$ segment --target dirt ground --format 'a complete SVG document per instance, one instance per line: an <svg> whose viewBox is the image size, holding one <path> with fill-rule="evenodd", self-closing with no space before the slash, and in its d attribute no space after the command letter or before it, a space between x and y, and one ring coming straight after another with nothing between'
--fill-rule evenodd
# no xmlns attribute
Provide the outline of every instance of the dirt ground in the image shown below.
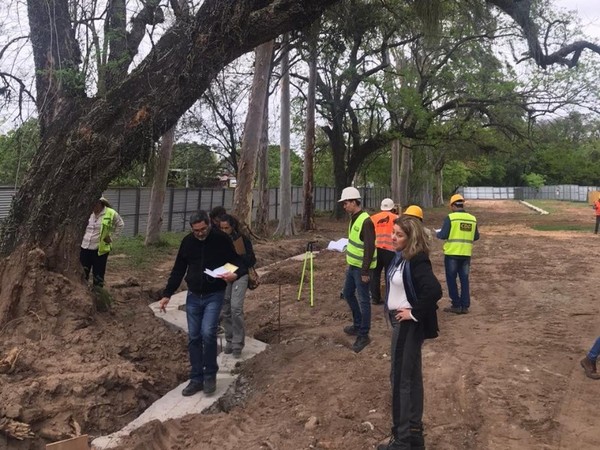
<svg viewBox="0 0 600 450"><path fill-rule="evenodd" d="M423 349L426 442L428 449L600 449L596 417L600 383L586 378L578 363L600 332L597 318L600 307L596 298L598 269L593 210L585 205L554 203L551 215L540 215L513 201L468 201L467 210L477 215L482 239L475 244L471 276L472 307L470 315L451 315L440 311L440 338L426 342ZM119 448L125 450L168 449L231 450L372 449L390 434L390 335L381 306L373 306L372 343L358 355L351 351L352 340L341 331L351 321L347 303L339 298L346 264L342 253L322 251L314 259L314 307L309 306L309 288L306 280L300 302L297 297L303 261L283 261L287 256L304 253L306 242L317 239L316 249L322 250L329 240L344 237L347 222L317 219L318 231L291 239L255 243L259 265L270 269L257 290L248 292L245 305L248 334L271 344L265 352L237 366L240 377L231 394L208 412L164 423L152 422L132 434ZM0 435L0 449L39 449L42 443L82 433L96 436L118 430L142 412L153 401L187 377L186 335L174 332L153 316L146 304L157 299L174 258L167 254L150 273L126 273L109 259L108 285L119 301L109 313L98 313L87 319L67 310L60 330L40 325L35 313L0 330L0 358L15 347L21 353L12 372L0 375L0 420L30 424L37 438L20 441ZM441 241L434 240L432 254L433 267L446 292ZM425 226L439 228L448 209L426 210ZM535 225L569 229L589 225L589 231L535 231ZM440 309L450 304L446 295L440 302Z"/></svg>

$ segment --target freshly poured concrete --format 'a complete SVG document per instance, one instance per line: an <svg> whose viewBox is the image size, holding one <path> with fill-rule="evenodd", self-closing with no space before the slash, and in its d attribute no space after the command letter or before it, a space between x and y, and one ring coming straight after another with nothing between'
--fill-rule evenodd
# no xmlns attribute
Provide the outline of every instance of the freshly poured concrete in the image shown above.
<svg viewBox="0 0 600 450"><path fill-rule="evenodd" d="M226 392L228 388L237 376L231 373L237 362L251 358L266 348L266 344L246 336L244 348L240 359L235 359L231 354L227 355L221 352L217 358L219 369L217 376L217 388L214 394L206 396L202 391L190 397L181 396L181 392L188 382L184 382L155 402L137 418L122 429L110 435L96 438L92 443L92 449L99 450L112 448L118 445L122 437L128 436L130 432L153 420L165 421L171 419L179 418L189 414L199 414L211 405ZM172 296L165 313L159 311L158 301L150 305L156 316L163 319L172 326L187 332L186 312L180 309L185 303L187 292L181 292ZM224 336L218 335L218 344L220 348L225 347Z"/></svg>

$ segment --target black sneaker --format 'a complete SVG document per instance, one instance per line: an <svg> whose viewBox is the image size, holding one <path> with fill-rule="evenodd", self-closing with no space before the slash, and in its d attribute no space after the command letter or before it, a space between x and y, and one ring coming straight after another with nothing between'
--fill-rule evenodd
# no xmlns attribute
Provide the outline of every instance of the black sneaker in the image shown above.
<svg viewBox="0 0 600 450"><path fill-rule="evenodd" d="M208 377L204 379L204 393L208 395L214 393L216 390L216 377Z"/></svg>
<svg viewBox="0 0 600 450"><path fill-rule="evenodd" d="M368 335L364 335L366 336L358 336L355 342L352 347L354 352L358 353L362 351L371 341Z"/></svg>
<svg viewBox="0 0 600 450"><path fill-rule="evenodd" d="M223 350L223 353L226 354L231 354L233 351L232 346L228 343Z"/></svg>
<svg viewBox="0 0 600 450"><path fill-rule="evenodd" d="M236 359L240 359L241 357L242 350L240 349L233 349L232 352L232 356Z"/></svg>
<svg viewBox="0 0 600 450"><path fill-rule="evenodd" d="M358 334L358 330L354 325L350 325L343 328L344 333L351 336L357 336Z"/></svg>
<svg viewBox="0 0 600 450"><path fill-rule="evenodd" d="M191 382L183 389L182 394L184 396L191 396L197 393L198 392L203 390L204 386L202 382L189 381Z"/></svg>
<svg viewBox="0 0 600 450"><path fill-rule="evenodd" d="M461 314L468 314L469 312L469 308L467 308L463 307L462 309L461 307Z"/></svg>

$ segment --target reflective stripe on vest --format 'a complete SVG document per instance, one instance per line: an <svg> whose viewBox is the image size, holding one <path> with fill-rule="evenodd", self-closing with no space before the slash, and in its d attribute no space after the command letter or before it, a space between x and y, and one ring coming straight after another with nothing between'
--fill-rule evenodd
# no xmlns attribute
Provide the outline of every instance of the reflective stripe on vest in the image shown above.
<svg viewBox="0 0 600 450"><path fill-rule="evenodd" d="M377 248L381 248L392 251L394 250L391 236L393 231L393 225L395 220L398 216L395 214L388 211L383 211L371 216L371 220L374 222L376 237L376 242L375 244Z"/></svg>
<svg viewBox="0 0 600 450"><path fill-rule="evenodd" d="M346 248L346 260L348 265L362 268L362 263L364 255L364 243L360 240L360 235L364 221L370 219L370 217L367 213L363 211L354 222L350 224L348 234L348 244ZM372 260L369 269L375 269L377 262L377 252L375 248Z"/></svg>
<svg viewBox="0 0 600 450"><path fill-rule="evenodd" d="M102 255L110 252L112 248L111 244L105 242L104 239L112 232L114 217L117 212L113 209L105 207L105 212L101 223L100 240L98 250L98 255Z"/></svg>
<svg viewBox="0 0 600 450"><path fill-rule="evenodd" d="M471 256L472 252L473 241L475 236L476 224L476 217L466 212L454 212L449 214L449 217L451 224L449 236L444 246L444 254L451 256Z"/></svg>

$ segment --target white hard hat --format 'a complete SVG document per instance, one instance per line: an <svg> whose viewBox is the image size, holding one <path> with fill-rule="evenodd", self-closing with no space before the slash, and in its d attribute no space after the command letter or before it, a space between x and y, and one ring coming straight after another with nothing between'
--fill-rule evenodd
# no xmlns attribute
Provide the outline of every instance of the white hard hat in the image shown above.
<svg viewBox="0 0 600 450"><path fill-rule="evenodd" d="M341 202L347 200L352 200L361 199L361 196L359 190L354 187L347 187L342 190L341 196L338 202Z"/></svg>
<svg viewBox="0 0 600 450"><path fill-rule="evenodd" d="M394 202L392 199L388 198L384 198L381 203L380 209L383 211L389 211L393 209L394 207Z"/></svg>

